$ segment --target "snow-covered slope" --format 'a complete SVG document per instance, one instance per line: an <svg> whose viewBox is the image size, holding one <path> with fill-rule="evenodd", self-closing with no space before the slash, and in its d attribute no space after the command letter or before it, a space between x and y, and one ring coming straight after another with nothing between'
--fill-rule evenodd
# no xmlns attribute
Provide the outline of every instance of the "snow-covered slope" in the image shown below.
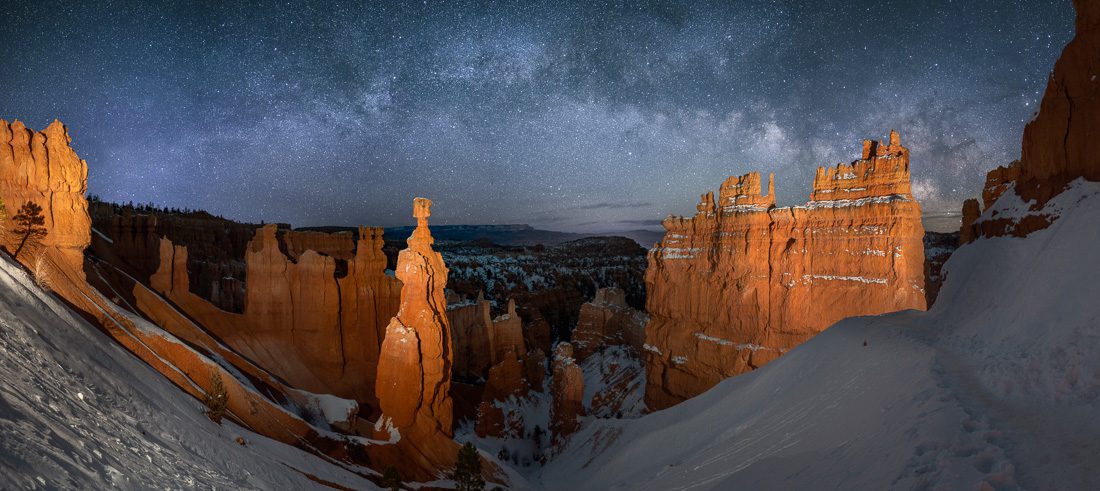
<svg viewBox="0 0 1100 491"><path fill-rule="evenodd" d="M1024 238L983 239L959 249L945 266L947 277L939 300L930 312L910 312L844 320L760 370L725 381L704 395L637 420L597 420L573 437L571 445L540 474L541 484L549 489L978 489L985 483L993 489L1100 489L1100 344L1100 184L1079 182L1046 205L1046 212L1061 216L1050 227ZM1017 208L1011 195L992 207L1004 213Z"/></svg>
<svg viewBox="0 0 1100 491"><path fill-rule="evenodd" d="M375 489L370 482L307 453L257 435L226 421L220 426L206 419L201 403L182 392L150 367L139 361L42 289L6 256L0 254L0 489L93 489L104 488L127 489L189 488L212 489L297 489L322 487L297 470L309 473L324 481L361 489ZM244 446L235 440L243 437Z"/></svg>

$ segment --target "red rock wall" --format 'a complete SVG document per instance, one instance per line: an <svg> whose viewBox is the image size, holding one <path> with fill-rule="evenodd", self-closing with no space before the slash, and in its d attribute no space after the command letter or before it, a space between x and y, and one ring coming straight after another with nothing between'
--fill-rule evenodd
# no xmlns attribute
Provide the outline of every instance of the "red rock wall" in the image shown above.
<svg viewBox="0 0 1100 491"><path fill-rule="evenodd" d="M1060 185L1079 177L1092 181L1100 181L1100 167L1097 163L1097 157L1100 153L1100 81L1096 78L1100 72L1100 3L1093 0L1073 0L1077 12L1074 39L1065 47L1052 72L1036 117L1025 128L1023 132L1019 182L1021 191L1042 201L1061 190Z"/></svg>
<svg viewBox="0 0 1100 491"><path fill-rule="evenodd" d="M964 203L960 242L964 244L981 237L1024 236L1048 226L1058 217L1044 215L1039 211L1050 198L1060 193L1069 182L1079 178L1100 182L1100 96L1100 3L1092 0L1074 0L1076 11L1076 35L1064 49L1051 74L1037 116L1024 128L1020 160L988 172L982 195L983 206L979 208L975 200ZM1011 190L1030 205L1030 211L1017 216L1006 217L993 214L980 214L982 208L988 210L996 200Z"/></svg>
<svg viewBox="0 0 1100 491"><path fill-rule="evenodd" d="M159 269L150 279L151 287L173 302L183 311L249 359L294 385L312 392L327 393L355 400L376 409L374 382L385 323L397 310L400 282L384 273L385 258L381 250L382 236L380 229L361 227L359 246L345 276L336 278L336 259L310 250L301 254L295 264L280 250L275 225L267 225L259 230L245 252L247 286L243 314L225 312L188 290L187 249L162 238Z"/></svg>
<svg viewBox="0 0 1100 491"><path fill-rule="evenodd" d="M492 343L493 325L490 312L490 303L481 297L474 304L448 308L447 314L452 328L453 337L452 341L454 356L454 374L464 379L474 379L486 377L492 364L492 356L493 352Z"/></svg>
<svg viewBox="0 0 1100 491"><path fill-rule="evenodd" d="M356 248L352 235L348 232L329 233L314 231L285 231L283 238L287 251L287 255L297 261L304 253L311 250L336 259L347 261L354 258Z"/></svg>
<svg viewBox="0 0 1100 491"><path fill-rule="evenodd" d="M661 409L705 391L723 379L759 367L841 319L853 316L925 308L923 234L920 208L909 193L909 154L894 131L888 144L865 142L862 160L818 170L810 203L800 207L775 208L774 197L762 196L757 174L740 177L741 187L723 185L717 206L706 193L694 217L665 219L665 238L650 253L647 274L647 309L651 317L646 329L647 407Z"/></svg>
<svg viewBox="0 0 1100 491"><path fill-rule="evenodd" d="M9 123L0 118L0 194L6 206L8 220L3 224L9 231L15 227L11 220L25 201L32 201L41 206L48 234L40 241L43 247L56 249L78 272L83 262L83 251L90 241L90 220L85 196L88 170L86 162L80 159L70 145L71 140L65 126L56 120L40 133L27 128L18 120ZM15 251L20 241L11 234L4 234L0 241L10 253ZM19 259L24 261L35 254L35 250L24 249Z"/></svg>
<svg viewBox="0 0 1100 491"><path fill-rule="evenodd" d="M582 305L577 326L572 333L572 343L577 361L583 361L599 350L608 346L627 345L632 347L636 353L641 353L645 338L645 326L648 320L644 313L629 307L626 302L625 291L611 287L598 290L593 300Z"/></svg>

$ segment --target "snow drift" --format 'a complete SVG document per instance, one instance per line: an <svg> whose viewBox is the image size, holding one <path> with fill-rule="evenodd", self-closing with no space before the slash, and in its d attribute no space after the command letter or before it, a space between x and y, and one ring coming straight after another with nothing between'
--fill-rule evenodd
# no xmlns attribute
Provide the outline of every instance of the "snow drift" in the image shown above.
<svg viewBox="0 0 1100 491"><path fill-rule="evenodd" d="M153 489L172 482L182 487L254 489L297 489L321 486L305 473L327 482L362 489L374 489L374 485L364 478L293 447L259 436L226 420L220 427L205 417L202 404L84 320L50 294L39 288L29 274L0 254L0 435L0 488L96 488Z"/></svg>

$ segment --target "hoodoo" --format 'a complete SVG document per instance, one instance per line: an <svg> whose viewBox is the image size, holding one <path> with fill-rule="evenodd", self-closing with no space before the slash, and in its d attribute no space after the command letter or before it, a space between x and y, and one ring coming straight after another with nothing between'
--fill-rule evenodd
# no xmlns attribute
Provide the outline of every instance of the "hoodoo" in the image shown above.
<svg viewBox="0 0 1100 491"><path fill-rule="evenodd" d="M810 200L805 206L775 207L774 178L769 176L768 195L762 194L759 173L729 178L720 188L717 204L712 193L703 194L694 217L670 217L665 220L666 235L649 254L649 266L646 273L647 309L651 317L646 327L647 407L661 409L703 392L723 379L761 366L843 318L925 307L921 211L910 191L909 153L895 130L886 142L864 141L861 158L851 163L817 169Z"/></svg>
<svg viewBox="0 0 1100 491"><path fill-rule="evenodd" d="M227 312L189 290L188 249L161 237L158 270L148 278L150 286L170 300L180 309L245 356L296 386L315 392L333 394L365 403L367 407L375 407L374 383L385 319L396 311L399 282L385 274L381 229L361 227L355 256L347 261L347 275L336 277L337 258L311 250L299 253L296 262L282 252L275 224L259 228L245 249L246 279L243 314ZM166 322L161 312L147 308L143 313L158 323ZM121 247L129 238L121 236L110 244L102 244L101 250Z"/></svg>
<svg viewBox="0 0 1100 491"><path fill-rule="evenodd" d="M87 209L85 194L87 186L87 165L70 146L71 139L65 126L57 119L41 132L33 131L17 120L10 123L0 118L0 196L12 215L23 203L32 202L40 206L45 220L44 226L49 232L42 240L41 246L55 249L69 265L79 270L83 260L83 252L89 243L91 222ZM7 246L8 236L0 239Z"/></svg>
<svg viewBox="0 0 1100 491"><path fill-rule="evenodd" d="M448 272L440 254L432 249L433 239L427 226L432 202L425 198L415 198L414 203L414 216L417 220L417 227L407 241L408 247L399 253L396 275L403 282L399 311L387 326L378 366L377 395L384 416L399 428L419 426L433 429L450 437L452 430L452 406L449 390L451 381L452 355L449 320L446 314L445 286Z"/></svg>

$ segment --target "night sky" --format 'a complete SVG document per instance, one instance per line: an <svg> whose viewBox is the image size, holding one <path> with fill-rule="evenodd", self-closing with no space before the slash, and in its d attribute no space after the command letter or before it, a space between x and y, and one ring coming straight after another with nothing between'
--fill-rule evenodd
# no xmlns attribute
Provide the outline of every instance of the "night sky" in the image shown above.
<svg viewBox="0 0 1100 491"><path fill-rule="evenodd" d="M855 159L863 138L883 138L894 127L912 152L913 189L928 214L958 210L963 199L978 194L985 171L1019 157L1022 126L1033 114L1055 59L1073 34L1071 1L805 1L626 4L583 1L534 3L428 2L351 4L312 2L246 6L231 2L163 2L159 7L125 2L5 2L0 17L0 117L40 129L57 117L68 125L74 146L90 167L90 192L107 199L203 209L235 219L312 225L411 224L411 198L422 195L434 199L433 223L526 223L555 230L600 231L652 228L667 214L692 214L699 194L716 189L727 176L757 170L776 173L779 204L805 203L816 166Z"/></svg>

